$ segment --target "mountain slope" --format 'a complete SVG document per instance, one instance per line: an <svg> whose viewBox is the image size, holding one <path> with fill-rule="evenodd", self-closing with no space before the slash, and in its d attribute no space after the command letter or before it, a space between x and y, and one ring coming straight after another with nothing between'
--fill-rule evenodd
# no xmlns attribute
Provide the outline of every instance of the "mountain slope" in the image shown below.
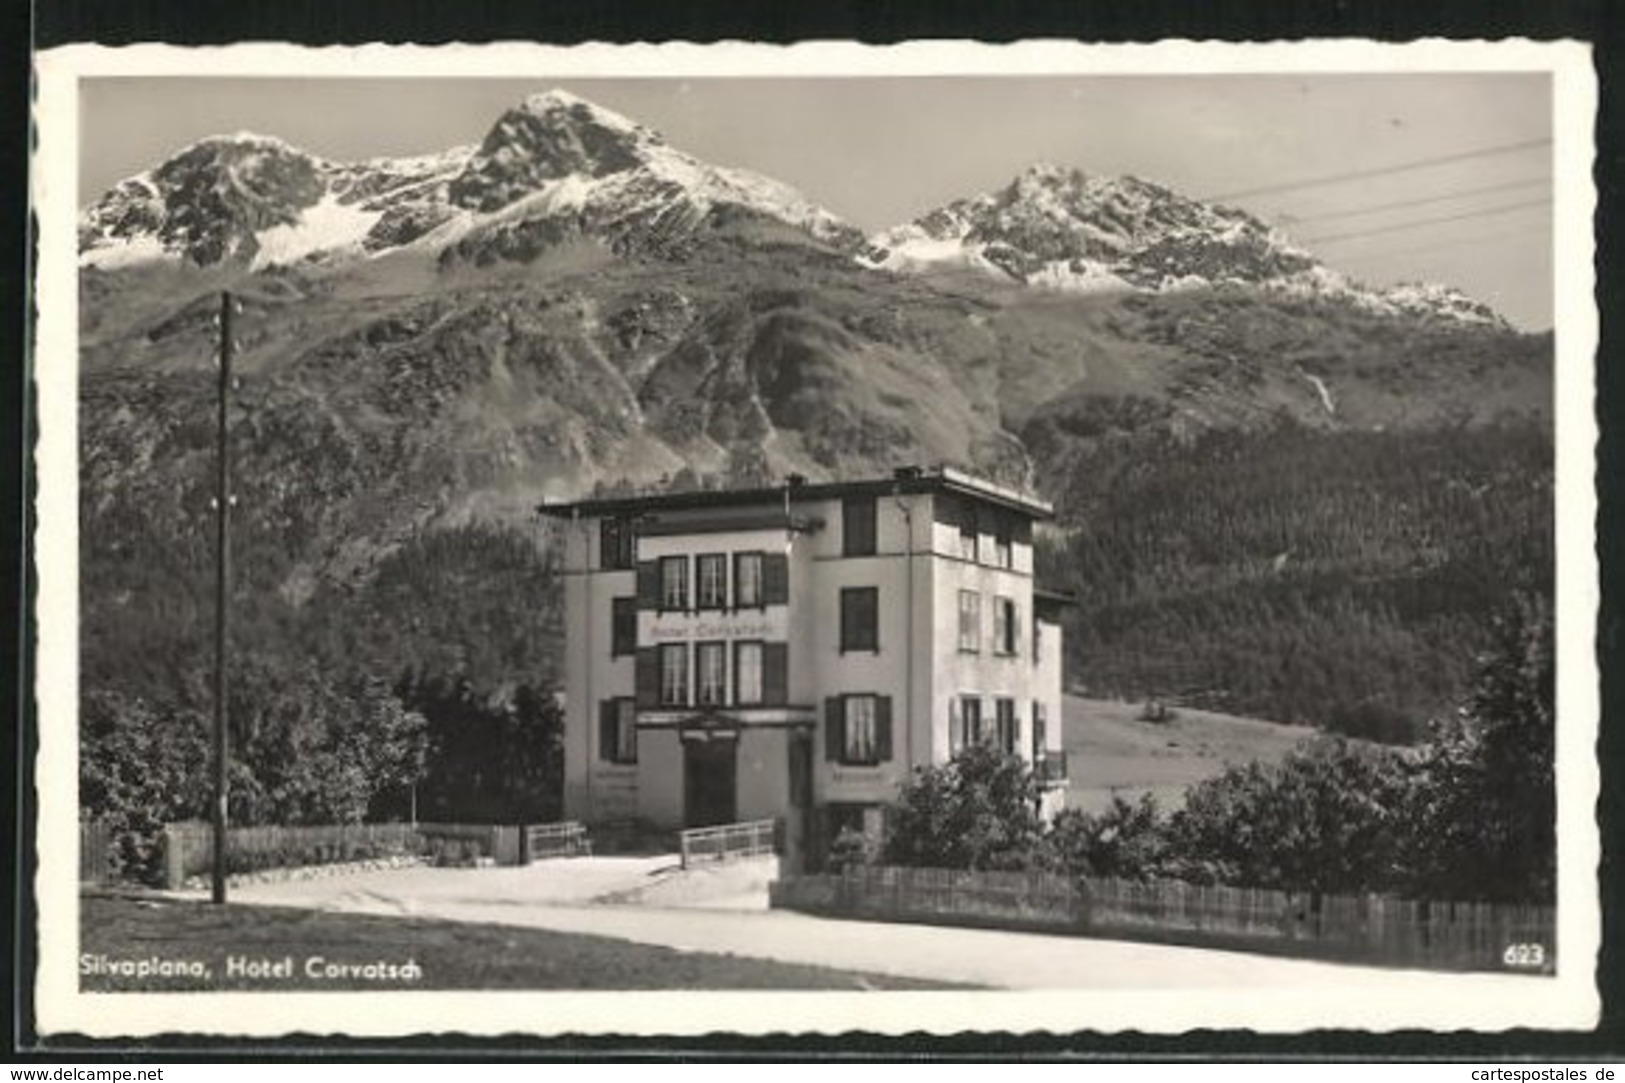
<svg viewBox="0 0 1625 1083"><path fill-rule="evenodd" d="M696 161L633 122L561 93L534 96L501 116L477 145L411 160L333 164L260 136L205 141L117 188L85 212L81 242L81 491L87 674L116 674L151 641L192 635L206 614L218 290L243 298L233 430L242 603L287 651L326 651L395 668L480 656L492 682L552 670L553 623L469 613L455 575L422 581L410 633L393 626L397 604L376 591L396 563L440 567L414 557L454 531L490 529L540 551L533 505L599 490L881 474L902 463L950 462L1056 498L1067 539L1091 536L1101 515L1132 522L1136 487L1182 476L1180 462L1231 439L1226 455L1284 462L1282 427L1303 435L1305 462L1359 440L1419 450L1445 482L1504 476L1549 500L1549 481L1526 454L1491 455L1500 431L1550 431L1551 341L1485 318L1451 316L1449 292L1416 290L1379 305L1239 212L1203 206L1153 185L1044 171L878 248L780 183ZM1132 642L1177 659L1175 633L1133 639L1171 610L1208 615L1198 596L1260 567L1260 535L1243 531L1214 542L1212 577L1165 583L1131 574L1132 540L1091 565L1091 606L1074 618L1075 673L1125 690L1163 681L1154 665L1136 672L1113 646ZM1338 485L1376 491L1382 521L1403 521L1412 483L1387 485L1394 459L1367 453ZM1400 536L1442 568L1487 567L1463 535ZM1336 575L1402 580L1405 561L1363 562L1353 543L1324 557ZM1469 654L1472 613L1436 626L1423 657ZM906 273L926 241L955 250L966 274ZM490 605L535 593L531 567L490 588ZM1394 710L1432 709L1449 690L1422 680ZM1112 290L1036 289L1071 275L1115 279ZM1316 515L1283 502L1271 519L1287 535ZM1100 594L1098 580L1138 583L1134 597ZM1314 650L1332 653L1345 626L1332 622ZM453 649L485 621L490 641ZM1269 484L1231 496L1263 499Z"/></svg>

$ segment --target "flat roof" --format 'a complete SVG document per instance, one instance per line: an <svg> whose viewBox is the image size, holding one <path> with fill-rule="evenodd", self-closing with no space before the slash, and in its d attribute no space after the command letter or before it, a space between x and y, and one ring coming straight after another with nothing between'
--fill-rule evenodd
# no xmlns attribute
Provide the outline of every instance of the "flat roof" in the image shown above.
<svg viewBox="0 0 1625 1083"><path fill-rule="evenodd" d="M900 471L889 477L846 481L787 483L772 487L674 492L590 499L575 502L545 503L538 507L539 514L553 518L626 516L659 511L726 508L762 504L783 505L787 499L792 503L861 497L951 492L967 496L1039 519L1053 519L1053 504L1031 495L946 466L926 469Z"/></svg>

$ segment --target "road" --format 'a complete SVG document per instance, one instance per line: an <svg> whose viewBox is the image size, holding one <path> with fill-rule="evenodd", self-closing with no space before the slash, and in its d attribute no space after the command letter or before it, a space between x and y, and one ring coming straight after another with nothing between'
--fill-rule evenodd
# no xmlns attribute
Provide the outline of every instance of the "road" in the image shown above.
<svg viewBox="0 0 1625 1083"><path fill-rule="evenodd" d="M699 874L678 875L669 858L596 858L549 862L519 869L394 869L300 881L244 885L231 898L246 903L532 927L618 938L686 950L720 953L1017 990L1139 990L1296 989L1378 997L1537 996L1549 987L1545 979L1499 974L1463 975L1352 966L1234 952L1031 933L840 920L766 909L764 884L773 871L768 864L736 866Z"/></svg>

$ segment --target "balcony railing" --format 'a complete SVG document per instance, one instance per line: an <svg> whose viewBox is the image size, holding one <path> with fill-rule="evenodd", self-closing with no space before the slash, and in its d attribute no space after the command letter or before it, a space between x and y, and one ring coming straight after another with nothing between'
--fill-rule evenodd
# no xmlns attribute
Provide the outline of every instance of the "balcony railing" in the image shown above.
<svg viewBox="0 0 1625 1083"><path fill-rule="evenodd" d="M1067 755L1065 751L1058 750L1047 752L1033 764L1034 778L1042 785L1065 785L1068 780Z"/></svg>

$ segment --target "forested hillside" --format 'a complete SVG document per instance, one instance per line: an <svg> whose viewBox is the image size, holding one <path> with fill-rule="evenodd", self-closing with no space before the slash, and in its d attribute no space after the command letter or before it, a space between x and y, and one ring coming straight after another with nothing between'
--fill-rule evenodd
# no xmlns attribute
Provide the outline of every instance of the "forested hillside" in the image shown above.
<svg viewBox="0 0 1625 1083"><path fill-rule="evenodd" d="M1391 741L1415 739L1425 721L1458 700L1492 618L1514 589L1550 597L1553 568L1552 452L1549 432L1536 423L1396 432L1319 431L1287 423L1256 433L1209 431L1189 441L1169 439L1098 449L1090 468L1075 470L1057 497L1062 522L1041 553L1043 575L1078 594L1067 643L1071 679L1095 695L1174 698L1189 703Z"/></svg>

